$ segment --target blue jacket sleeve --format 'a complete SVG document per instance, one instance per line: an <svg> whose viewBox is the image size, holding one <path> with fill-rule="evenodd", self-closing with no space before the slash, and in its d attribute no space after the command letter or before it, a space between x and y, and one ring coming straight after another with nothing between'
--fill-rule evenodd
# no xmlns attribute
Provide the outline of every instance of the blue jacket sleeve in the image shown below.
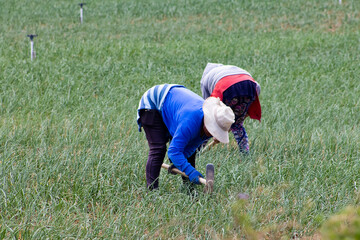
<svg viewBox="0 0 360 240"><path fill-rule="evenodd" d="M168 153L168 155L175 167L184 172L185 172L185 174L189 176L195 169L187 160L186 156L185 155L185 151L189 151L189 148L191 148L190 151L194 152L198 146L189 146L188 144L195 134L197 134L197 129L195 129L191 127L187 124L180 124L177 129L173 137L169 146Z"/></svg>

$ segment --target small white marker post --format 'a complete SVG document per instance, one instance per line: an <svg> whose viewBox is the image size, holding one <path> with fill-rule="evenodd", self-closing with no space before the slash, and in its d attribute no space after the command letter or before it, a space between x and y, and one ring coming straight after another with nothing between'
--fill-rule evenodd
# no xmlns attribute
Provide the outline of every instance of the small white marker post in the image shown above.
<svg viewBox="0 0 360 240"><path fill-rule="evenodd" d="M343 3L342 2L342 0L339 0L339 4Z"/></svg>
<svg viewBox="0 0 360 240"><path fill-rule="evenodd" d="M80 22L83 23L83 6L87 4L85 3L79 3L80 7Z"/></svg>
<svg viewBox="0 0 360 240"><path fill-rule="evenodd" d="M34 34L31 34L26 36L29 37L31 42L30 43L31 48L30 50L31 56L31 60L33 60L36 56L36 52L34 50L34 44L33 40L35 36L36 37L38 36Z"/></svg>

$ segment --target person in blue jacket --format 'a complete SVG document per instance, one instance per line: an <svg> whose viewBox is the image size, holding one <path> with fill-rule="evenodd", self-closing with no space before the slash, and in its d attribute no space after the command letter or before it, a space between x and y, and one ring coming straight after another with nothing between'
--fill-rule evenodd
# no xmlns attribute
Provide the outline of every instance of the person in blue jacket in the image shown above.
<svg viewBox="0 0 360 240"><path fill-rule="evenodd" d="M213 137L218 141L225 143L229 142L228 132L234 121L235 116L231 108L222 103L219 98L210 97L205 100L195 93L181 85L171 84L155 85L144 93L139 103L137 115L137 121L140 132L142 127L145 132L149 147L149 152L146 167L146 174L147 188L151 190L159 188L159 177L162 163L163 163L167 149L166 144L170 141L168 152L168 156L173 165L188 176L191 183L200 184L199 177L204 177L195 167L195 158L197 148L206 140Z"/></svg>

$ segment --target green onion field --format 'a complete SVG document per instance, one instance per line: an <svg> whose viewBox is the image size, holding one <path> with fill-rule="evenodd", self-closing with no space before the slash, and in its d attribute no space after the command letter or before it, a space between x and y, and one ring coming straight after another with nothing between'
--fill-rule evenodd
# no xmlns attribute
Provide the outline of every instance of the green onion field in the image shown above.
<svg viewBox="0 0 360 240"><path fill-rule="evenodd" d="M308 239L339 239L333 231L358 239L360 233L360 1L356 0L276 0L125 0L85 1L82 25L80 21L80 1L52 0L0 0L0 239ZM207 62L235 65L248 71L261 86L262 122L246 119L245 126L250 142L250 154L241 156L232 133L228 145L219 144L207 152L197 154L197 169L205 175L206 164L213 163L215 167L215 189L212 195L202 193L204 186L197 186L197 196L190 196L181 190L181 177L167 174L166 170L161 170L159 191L149 192L146 188L145 171L148 149L144 131L138 132L136 117L138 102L145 91L156 84L171 83L182 84L201 96L200 80ZM339 230L327 221L335 216L346 225ZM35 58L31 60L29 34L38 34L34 39ZM344 208L356 214L345 221ZM238 193L248 193L249 200L238 200Z"/></svg>

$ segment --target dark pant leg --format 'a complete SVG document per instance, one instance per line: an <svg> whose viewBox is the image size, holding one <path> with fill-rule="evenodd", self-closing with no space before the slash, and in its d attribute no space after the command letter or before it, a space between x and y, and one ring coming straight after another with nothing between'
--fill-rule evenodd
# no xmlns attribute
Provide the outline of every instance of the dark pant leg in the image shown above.
<svg viewBox="0 0 360 240"><path fill-rule="evenodd" d="M146 174L147 186L150 190L157 189L159 185L159 180L158 180L160 173L162 163L163 163L167 148L166 145L169 140L169 135L168 130L162 119L160 113L156 110L142 110L140 113L140 120L143 128L145 132L149 147L149 151L148 158L146 166Z"/></svg>

